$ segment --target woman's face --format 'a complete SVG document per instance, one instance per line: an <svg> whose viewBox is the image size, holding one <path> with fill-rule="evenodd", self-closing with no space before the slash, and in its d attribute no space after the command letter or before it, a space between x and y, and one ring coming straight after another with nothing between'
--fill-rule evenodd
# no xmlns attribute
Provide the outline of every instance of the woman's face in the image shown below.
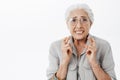
<svg viewBox="0 0 120 80"><path fill-rule="evenodd" d="M81 40L85 39L89 32L91 26L91 22L89 18L87 13L82 9L77 9L73 11L71 11L71 14L70 12L69 16L67 20L67 24L71 34L72 35L74 39Z"/></svg>

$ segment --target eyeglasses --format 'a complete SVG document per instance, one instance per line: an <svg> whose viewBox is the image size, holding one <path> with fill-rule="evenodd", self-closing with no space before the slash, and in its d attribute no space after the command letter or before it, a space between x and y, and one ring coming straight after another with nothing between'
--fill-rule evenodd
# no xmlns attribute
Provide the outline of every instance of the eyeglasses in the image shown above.
<svg viewBox="0 0 120 80"><path fill-rule="evenodd" d="M84 25L88 23L89 21L89 19L85 17L82 17L78 20L75 16L74 18L71 18L67 21L71 24L70 25L74 26L78 24L78 21L80 21L81 24Z"/></svg>

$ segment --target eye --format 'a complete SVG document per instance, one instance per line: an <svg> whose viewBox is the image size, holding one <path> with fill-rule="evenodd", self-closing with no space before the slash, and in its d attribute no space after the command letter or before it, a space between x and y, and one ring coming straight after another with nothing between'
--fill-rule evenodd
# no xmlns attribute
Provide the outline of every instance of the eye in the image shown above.
<svg viewBox="0 0 120 80"><path fill-rule="evenodd" d="M72 22L76 22L78 20L76 19L72 19Z"/></svg>
<svg viewBox="0 0 120 80"><path fill-rule="evenodd" d="M84 21L87 21L87 19L85 18L81 19Z"/></svg>

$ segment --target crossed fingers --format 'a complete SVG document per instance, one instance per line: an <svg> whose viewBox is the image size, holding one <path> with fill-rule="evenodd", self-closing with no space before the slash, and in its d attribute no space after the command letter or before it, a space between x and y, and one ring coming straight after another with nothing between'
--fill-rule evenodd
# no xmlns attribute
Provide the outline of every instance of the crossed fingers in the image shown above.
<svg viewBox="0 0 120 80"><path fill-rule="evenodd" d="M88 45L86 46L87 50L87 52L86 50L87 54L92 54L90 53L96 52L96 44L94 38L90 37L88 37Z"/></svg>

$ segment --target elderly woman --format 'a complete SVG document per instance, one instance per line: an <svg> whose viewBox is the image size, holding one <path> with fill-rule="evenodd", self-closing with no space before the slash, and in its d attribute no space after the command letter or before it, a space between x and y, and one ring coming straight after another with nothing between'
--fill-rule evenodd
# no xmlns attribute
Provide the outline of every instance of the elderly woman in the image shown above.
<svg viewBox="0 0 120 80"><path fill-rule="evenodd" d="M116 80L116 78L114 70L114 62L113 60L111 48L108 42L104 40L94 36L89 33L89 32L94 20L92 11L91 10L88 5L84 4L79 4L75 5L72 5L66 12L66 23L71 34L71 36L67 37L64 38L64 39L56 41L51 44L49 55L49 66L47 70L47 74L48 80Z"/></svg>

